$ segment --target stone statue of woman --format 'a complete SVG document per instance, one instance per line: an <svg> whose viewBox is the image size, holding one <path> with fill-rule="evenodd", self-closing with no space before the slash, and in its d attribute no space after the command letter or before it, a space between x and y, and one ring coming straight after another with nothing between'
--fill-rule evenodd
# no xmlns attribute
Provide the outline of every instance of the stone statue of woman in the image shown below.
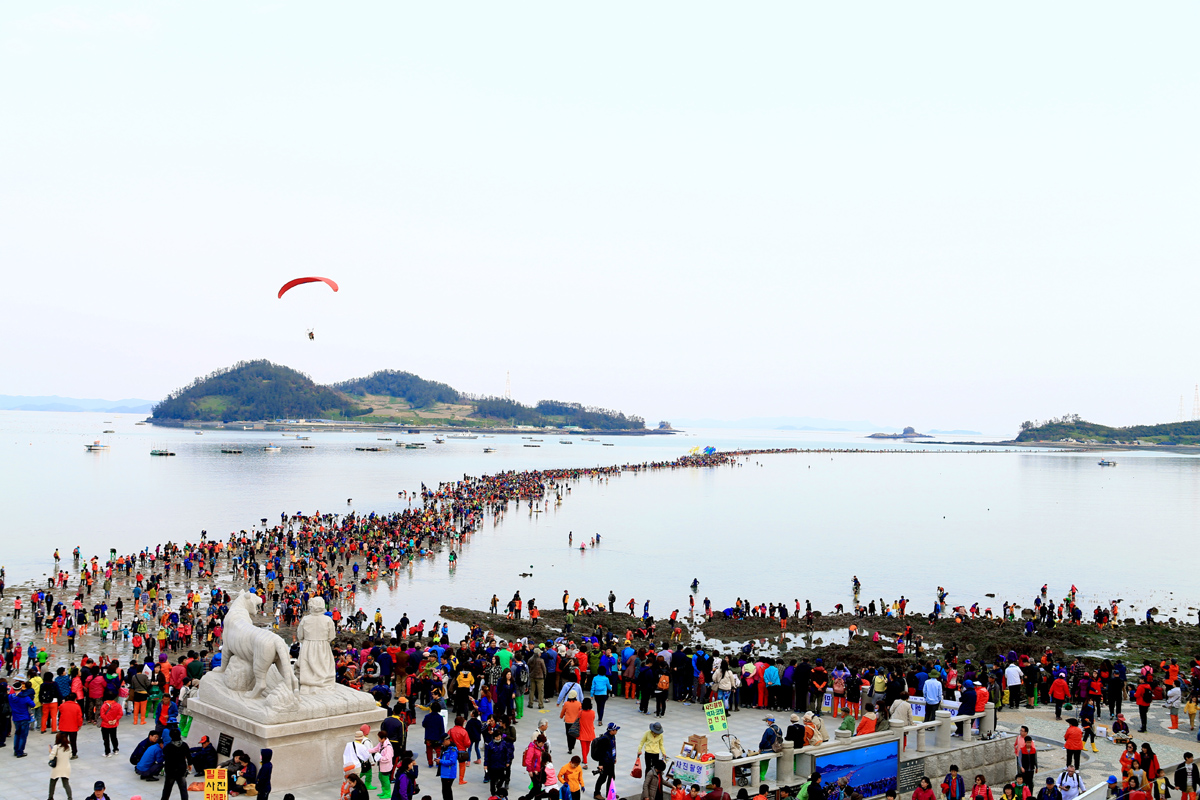
<svg viewBox="0 0 1200 800"><path fill-rule="evenodd" d="M332 642L337 634L333 620L325 614L326 607L324 600L318 597L311 597L308 604L308 612L299 623L296 634L300 647L298 661L300 691L306 693L311 693L332 687L335 683L335 664L332 652Z"/></svg>

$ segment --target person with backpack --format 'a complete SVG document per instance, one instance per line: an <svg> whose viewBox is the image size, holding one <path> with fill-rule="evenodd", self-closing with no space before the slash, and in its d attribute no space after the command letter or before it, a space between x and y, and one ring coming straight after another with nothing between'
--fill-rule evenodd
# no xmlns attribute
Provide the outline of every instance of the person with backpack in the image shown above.
<svg viewBox="0 0 1200 800"><path fill-rule="evenodd" d="M783 748L784 735L773 715L769 715L762 720L768 724L761 738L759 748L760 753L775 752L781 752ZM760 772L760 782L766 780L766 775L771 762L768 758L759 762Z"/></svg>
<svg viewBox="0 0 1200 800"><path fill-rule="evenodd" d="M522 766L527 773L532 784L540 792L539 780L545 780L542 771L543 761L548 760L548 755L545 751L545 736L539 733L536 738L527 745L522 757Z"/></svg>
<svg viewBox="0 0 1200 800"><path fill-rule="evenodd" d="M609 723L605 732L593 742L591 753L597 765L598 778L593 795L594 800L605 800L610 786L615 779L615 766L617 757L616 748L616 734L621 728L614 723Z"/></svg>
<svg viewBox="0 0 1200 800"><path fill-rule="evenodd" d="M181 800L187 800L187 779L190 763L190 751L188 746L179 734L178 729L171 729L171 741L163 749L163 767L165 780L162 798L167 800L173 787L178 786Z"/></svg>
<svg viewBox="0 0 1200 800"><path fill-rule="evenodd" d="M665 716L666 709L666 705L671 684L670 673L664 664L656 668L655 673L656 675L653 693L655 701L655 716L660 718Z"/></svg>
<svg viewBox="0 0 1200 800"><path fill-rule="evenodd" d="M963 778L959 773L957 765L953 764L949 767L949 772L941 784L942 795L948 800L961 800L965 795L965 786Z"/></svg>

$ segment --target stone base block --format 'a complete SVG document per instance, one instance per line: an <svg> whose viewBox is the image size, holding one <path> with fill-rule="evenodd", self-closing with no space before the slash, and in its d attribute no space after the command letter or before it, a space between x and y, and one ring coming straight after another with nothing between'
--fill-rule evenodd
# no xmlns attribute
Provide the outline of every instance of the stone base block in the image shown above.
<svg viewBox="0 0 1200 800"><path fill-rule="evenodd" d="M272 796L281 796L284 792L340 779L343 773L343 751L363 724L370 725L374 734L387 712L381 708L352 713L277 724L263 724L208 704L195 697L188 700L185 712L194 719L188 736L189 745L195 746L201 736L208 736L214 747L218 747L222 733L233 738L231 750L244 750L258 764L260 750L266 748L273 750Z"/></svg>

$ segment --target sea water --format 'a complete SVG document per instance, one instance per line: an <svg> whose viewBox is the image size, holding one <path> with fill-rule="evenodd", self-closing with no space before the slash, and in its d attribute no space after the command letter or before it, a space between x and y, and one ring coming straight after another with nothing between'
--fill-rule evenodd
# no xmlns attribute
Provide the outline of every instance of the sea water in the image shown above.
<svg viewBox="0 0 1200 800"><path fill-rule="evenodd" d="M388 512L408 507L397 492L500 471L667 461L698 447L887 449L887 453L819 452L750 456L734 467L647 472L577 481L563 504L534 515L523 505L473 535L453 569L444 556L418 561L391 582L359 596L369 616L378 606L393 623L402 613L432 622L441 604L485 608L494 592L504 605L516 590L543 609L560 607L562 592L600 602L613 590L621 607L631 598L657 616L687 612L690 582L698 578L697 609L707 596L719 610L739 597L763 603L811 600L816 610L851 604L850 581L855 574L863 584L861 602L910 598L913 610L930 611L936 586L946 587L951 605L979 603L998 612L1005 599L1028 607L1044 582L1058 599L1074 584L1085 609L1119 598L1122 616L1142 617L1152 604L1167 616L1196 618L1197 595L1185 565L1187 546L1200 531L1200 458L1160 453L1117 453L1118 467L1099 467L1097 454L950 446L871 440L856 434L773 431L688 431L687 435L595 438L538 433L540 448L517 434L433 444L431 435L368 432L301 432L308 442L275 432L170 429L135 425L141 415L0 411L0 559L11 585L49 573L55 547L69 566L71 549L79 545L85 556L127 553L168 541L198 541L202 529L213 539L279 519L280 512ZM83 445L99 439L111 447L92 454ZM581 552L578 545L596 533L602 542ZM426 451L395 446L412 441L426 442ZM175 457L151 457L153 448L171 449ZM276 454L261 450L270 442L283 448ZM385 452L355 451L379 445Z"/></svg>

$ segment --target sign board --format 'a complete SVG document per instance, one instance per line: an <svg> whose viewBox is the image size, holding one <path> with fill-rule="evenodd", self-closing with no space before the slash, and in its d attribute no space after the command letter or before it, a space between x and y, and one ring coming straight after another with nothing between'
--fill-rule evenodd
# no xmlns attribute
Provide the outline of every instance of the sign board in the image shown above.
<svg viewBox="0 0 1200 800"><path fill-rule="evenodd" d="M907 794L916 789L921 778L925 776L925 758L917 758L906 761L902 761L899 765L897 787L898 794Z"/></svg>
<svg viewBox="0 0 1200 800"><path fill-rule="evenodd" d="M205 779L204 800L228 800L228 794L227 771L224 769L205 769Z"/></svg>
<svg viewBox="0 0 1200 800"><path fill-rule="evenodd" d="M224 733L220 733L217 748L218 754L227 757L231 756L233 745L233 737Z"/></svg>
<svg viewBox="0 0 1200 800"><path fill-rule="evenodd" d="M910 704L914 721L923 721L926 711L926 705L923 698L918 698L914 697L909 699Z"/></svg>
<svg viewBox="0 0 1200 800"><path fill-rule="evenodd" d="M725 711L723 702L719 702L708 703L703 706L708 727L709 733L724 733L728 730L727 717Z"/></svg>
<svg viewBox="0 0 1200 800"><path fill-rule="evenodd" d="M681 757L675 757L666 777L679 779L682 785L686 787L693 785L699 786L703 791L711 781L715 768L715 761L702 762Z"/></svg>

